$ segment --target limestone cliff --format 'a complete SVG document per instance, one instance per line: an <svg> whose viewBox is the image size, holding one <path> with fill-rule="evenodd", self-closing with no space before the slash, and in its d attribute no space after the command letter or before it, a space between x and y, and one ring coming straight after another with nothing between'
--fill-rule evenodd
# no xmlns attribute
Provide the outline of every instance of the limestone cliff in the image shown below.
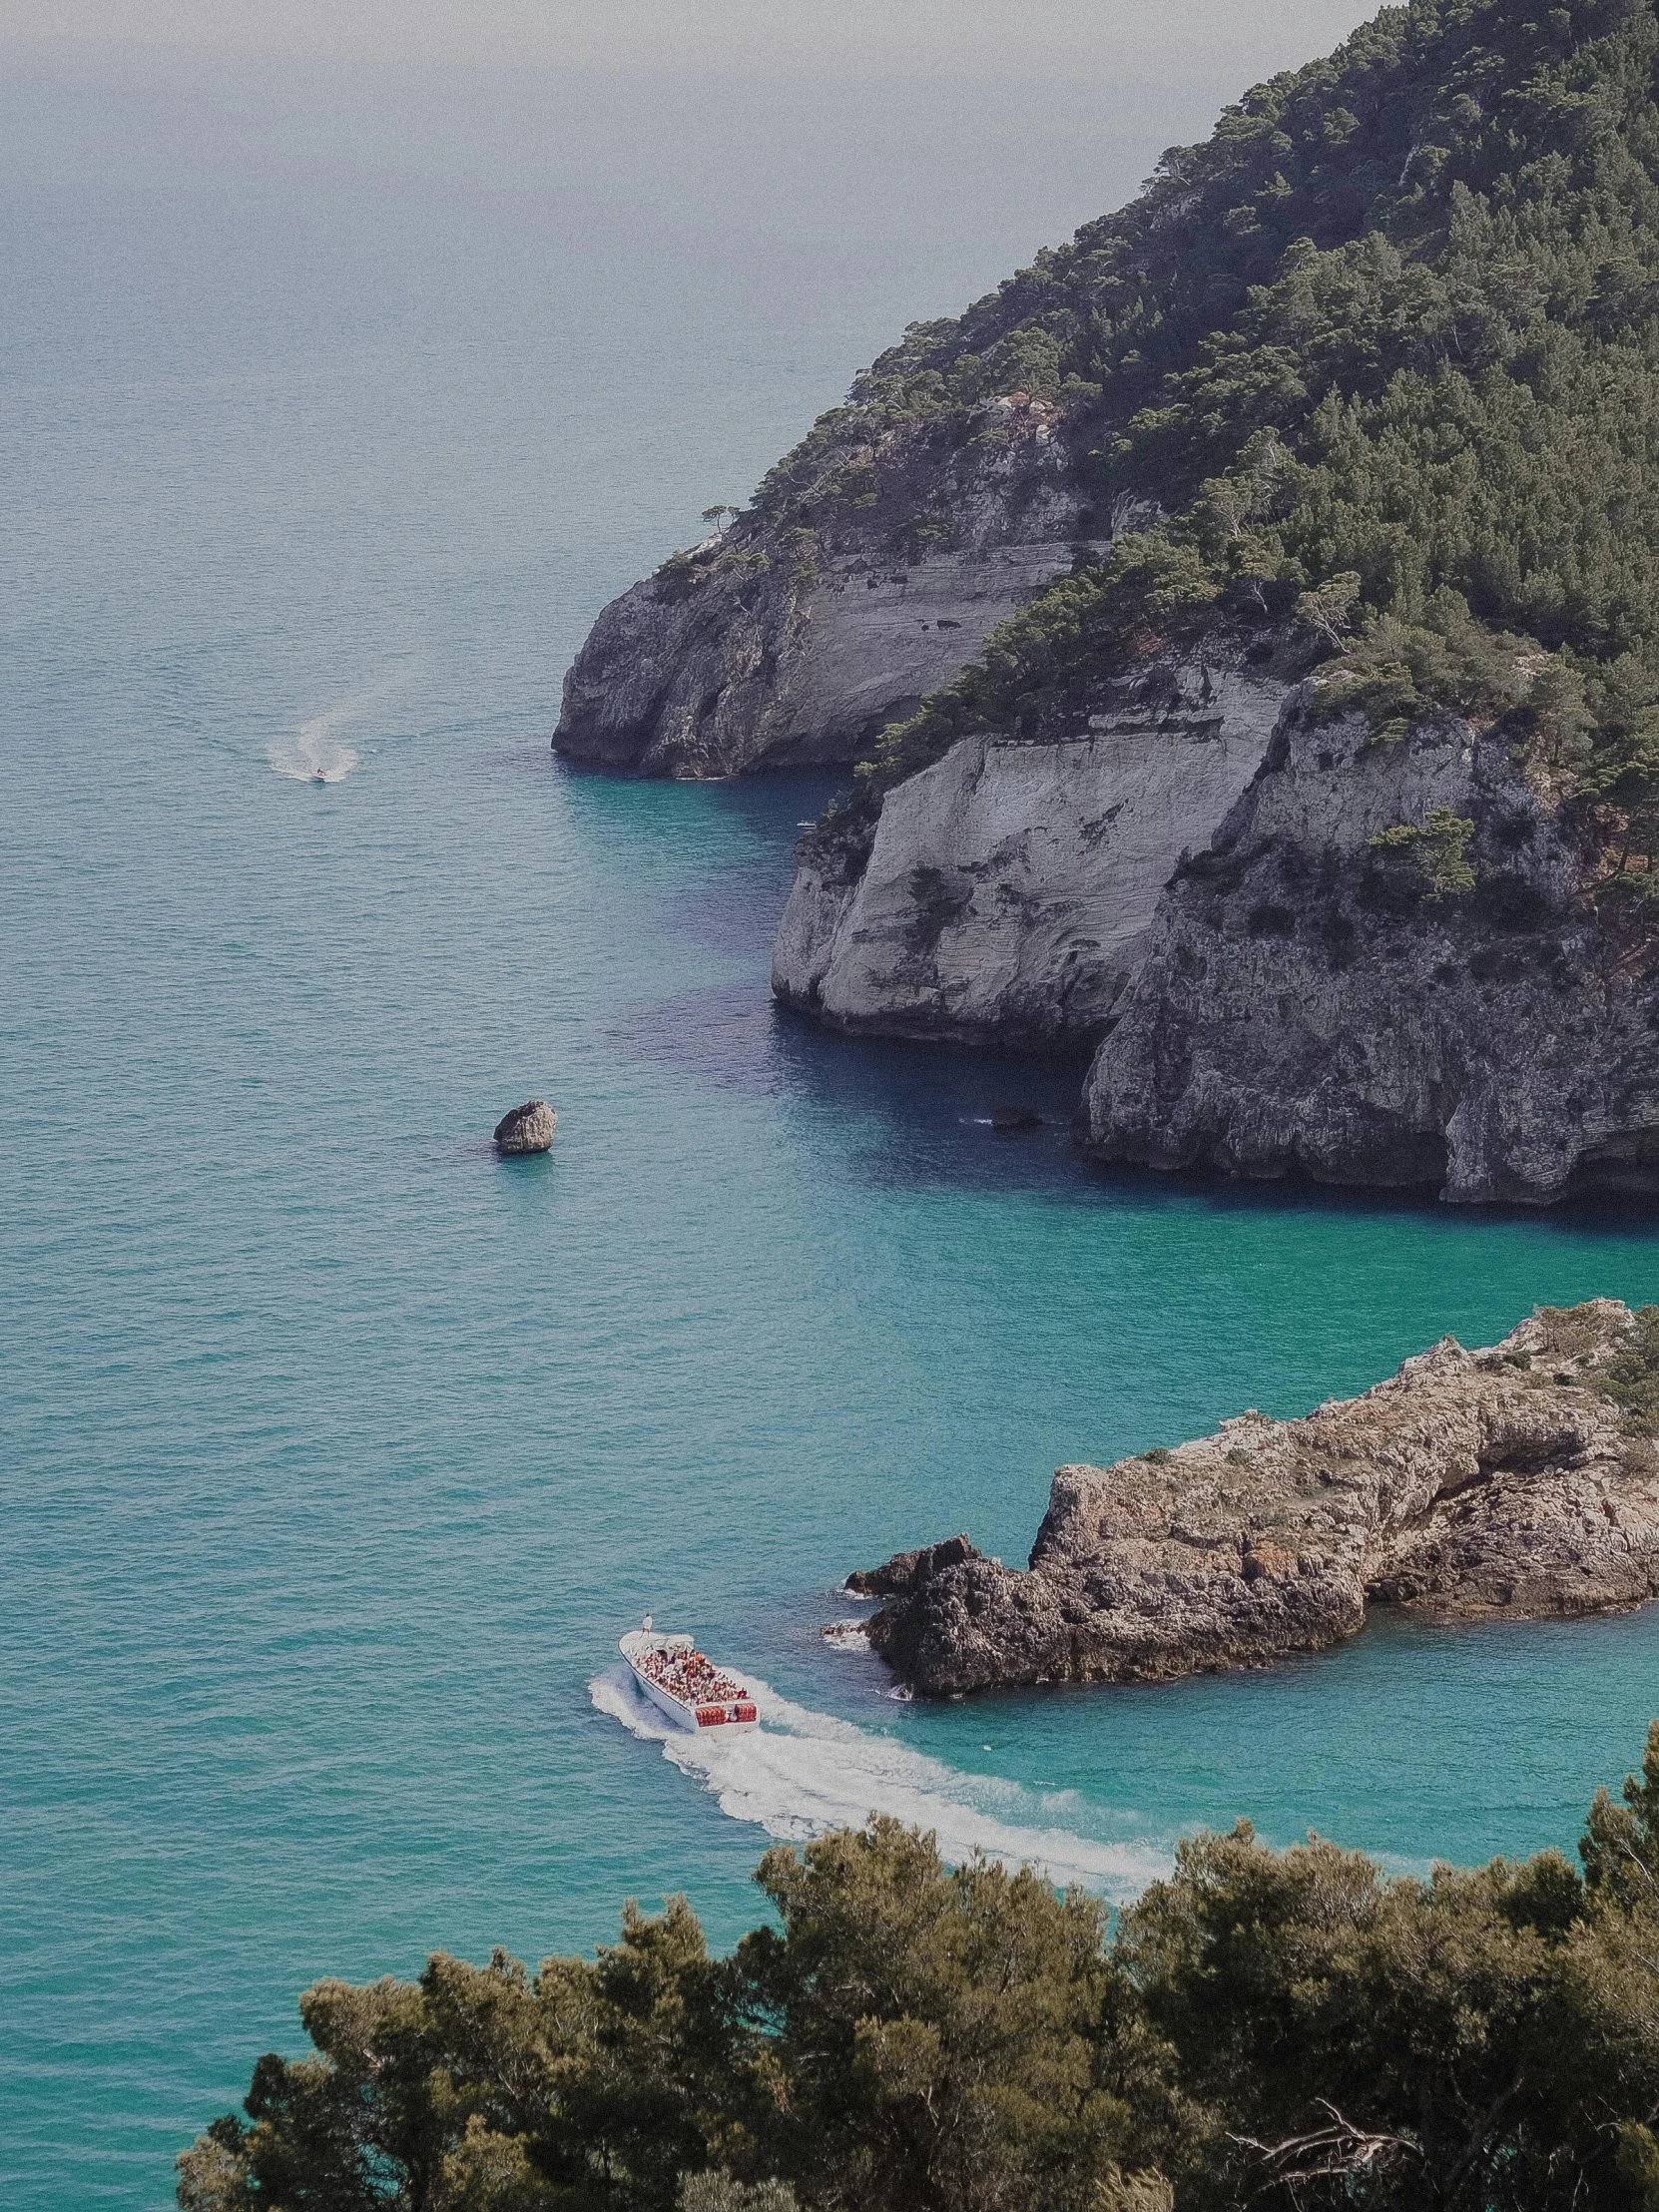
<svg viewBox="0 0 1659 2212"><path fill-rule="evenodd" d="M1025 1572L977 1555L963 1538L898 1559L849 1585L887 1598L868 1626L871 1644L907 1683L932 1696L1061 1680L1144 1681L1244 1666L1330 1645L1364 1626L1368 1603L1397 1603L1442 1618L1572 1616L1631 1606L1659 1593L1659 1456L1648 1436L1659 1359L1658 1315L1602 1299L1569 1311L1542 1309L1492 1350L1469 1352L1448 1337L1362 1395L1285 1422L1248 1410L1207 1438L1104 1467L1061 1467Z"/></svg>
<svg viewBox="0 0 1659 2212"><path fill-rule="evenodd" d="M1189 857L1165 898L1143 967L1088 1075L1079 1133L1099 1158L1272 1177L1298 1172L1332 1182L1428 1187L1450 1200L1546 1202L1592 1190L1659 1192L1659 986L1651 953L1651 906L1622 883L1597 894L1597 855L1581 848L1581 827L1517 766L1513 733L1441 715L1396 742L1377 741L1360 719L1320 720L1317 693L1303 692L1287 713L1262 771L1204 852Z"/></svg>
<svg viewBox="0 0 1659 2212"><path fill-rule="evenodd" d="M1250 91L1205 146L1171 150L1144 192L953 318L911 325L761 484L749 512L607 608L568 677L556 746L573 759L675 777L856 762L861 795L810 833L776 950L777 994L837 1028L1079 1055L1100 1039L1078 1126L1086 1149L1112 1161L1434 1190L1451 1199L1541 1203L1603 1189L1659 1196L1659 675L1658 228L1648 150L1659 137L1659 32L1651 7L1411 3L1365 25L1334 57Z"/></svg>
<svg viewBox="0 0 1659 2212"><path fill-rule="evenodd" d="M937 763L888 792L873 828L808 838L774 951L773 984L779 997L839 1029L1059 1052L1092 1048L1139 967L1160 894L1184 850L1202 846L1261 764L1287 686L1242 667L1195 659L1151 662L1112 686L1076 736L1043 745L982 736L962 740Z"/></svg>
<svg viewBox="0 0 1659 2212"><path fill-rule="evenodd" d="M602 612L567 676L554 749L575 761L642 774L691 778L854 762L884 722L909 711L977 654L990 630L1071 566L1094 524L1064 409L1018 394L984 400L962 424L873 428L856 418L818 459L816 479L776 515L757 509L630 589Z"/></svg>

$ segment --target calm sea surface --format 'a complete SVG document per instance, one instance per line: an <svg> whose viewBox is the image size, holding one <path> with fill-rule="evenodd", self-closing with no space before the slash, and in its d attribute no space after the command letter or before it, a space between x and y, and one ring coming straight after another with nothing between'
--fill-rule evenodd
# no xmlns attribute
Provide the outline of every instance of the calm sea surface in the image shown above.
<svg viewBox="0 0 1659 2212"><path fill-rule="evenodd" d="M0 2192L12 2209L165 2204L175 2150L240 2092L259 2050L299 2046L294 1994L315 1975L414 1971L429 1948L584 1948L612 1932L622 1900L686 1889L721 1944L757 1914L748 1874L766 1841L884 1808L1125 1896L1164 1865L1181 1832L1248 1814L1279 1843L1314 1827L1405 1866L1572 1843L1589 1792L1633 1763L1659 1692L1659 1617L1442 1633L1385 1622L1338 1653L1257 1676L1143 1692L1011 1697L941 1709L894 1703L875 1664L821 1644L846 1569L965 1526L988 1551L1023 1556L1056 1463L1180 1438L1249 1403L1287 1414L1368 1383L1444 1331L1487 1342L1539 1300L1659 1298L1656 1231L1635 1220L1477 1216L1095 1175L1064 1141L1076 1074L830 1041L774 1013L766 968L795 832L826 787L675 788L573 778L547 752L561 670L597 605L755 477L926 290L890 244L870 267L813 246L804 188L793 291L745 246L533 247L495 218L428 269L393 239L364 274L276 218L232 236L203 199L160 277L132 211L13 223L24 316L5 342L0 441L9 519L0 546ZM774 1728L740 1745L664 1747L613 1678L614 1637L651 1607L770 1685ZM553 1156L504 1166L487 1143L499 1113L534 1092L560 1110ZM1016 240L928 245L937 305L997 274ZM995 1139L985 1116L1009 1100L1051 1113L1039 1134Z"/></svg>

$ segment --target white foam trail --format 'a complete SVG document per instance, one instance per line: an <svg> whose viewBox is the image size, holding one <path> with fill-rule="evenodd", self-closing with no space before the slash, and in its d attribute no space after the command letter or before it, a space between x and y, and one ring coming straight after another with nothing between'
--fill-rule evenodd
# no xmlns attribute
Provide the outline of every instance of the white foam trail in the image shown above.
<svg viewBox="0 0 1659 2212"><path fill-rule="evenodd" d="M617 1664L589 1683L591 1702L643 1740L659 1742L668 1761L716 1795L722 1811L783 1840L800 1841L840 1827L861 1826L872 1811L936 1833L944 1859L958 1864L978 1849L1010 1866L1040 1866L1056 1884L1079 1883L1120 1903L1169 1870L1172 1853L1148 1841L1109 1845L1058 1828L1020 1825L983 1809L972 1796L1000 1798L1009 1809L1045 1809L1030 1793L992 1778L961 1775L939 1761L835 1718L802 1709L746 1673L765 1726L730 1736L718 1729L695 1734L677 1727L639 1696L627 1667Z"/></svg>
<svg viewBox="0 0 1659 2212"><path fill-rule="evenodd" d="M334 731L358 712L361 702L347 701L301 724L296 733L274 742L268 750L269 765L278 774L305 781L332 783L341 781L359 764L357 752L335 739Z"/></svg>

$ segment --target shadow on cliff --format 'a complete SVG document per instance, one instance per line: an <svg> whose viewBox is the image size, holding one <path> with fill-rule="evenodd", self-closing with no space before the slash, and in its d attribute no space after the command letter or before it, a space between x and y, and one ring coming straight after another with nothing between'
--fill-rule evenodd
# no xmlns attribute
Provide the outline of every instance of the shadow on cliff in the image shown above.
<svg viewBox="0 0 1659 2212"><path fill-rule="evenodd" d="M1083 1159L1071 1143L1070 1124L1081 1090L1082 1067L954 1047L838 1036L773 1001L763 975L751 974L681 993L638 1009L611 1028L611 1041L629 1061L673 1069L698 1081L779 1102L802 1136L832 1148L836 1168L871 1186L943 1185L965 1189L1027 1190L1082 1206L1331 1215L1401 1214L1489 1222L1570 1223L1575 1233L1617 1237L1653 1222L1655 1210L1618 1199L1585 1199L1543 1210L1521 1206L1443 1207L1429 1191L1369 1191L1291 1179L1257 1182L1105 1164ZM687 900L678 918L688 933L705 917L709 942L728 952L752 955L757 937L770 944L770 928L738 920L710 888ZM1004 1133L992 1128L991 1115L1009 1107L1038 1114L1041 1126Z"/></svg>
<svg viewBox="0 0 1659 2212"><path fill-rule="evenodd" d="M795 1129L833 1148L837 1164L872 1185L935 1183L1000 1189L1043 1188L1058 1194L1083 1188L1068 1129L1080 1088L1081 1068L887 1041L842 1039L775 1005L762 981L747 978L690 991L638 1010L610 1032L628 1058L781 1104ZM1039 1125L1006 1132L992 1128L992 1114L1009 1107L1036 1115Z"/></svg>
<svg viewBox="0 0 1659 2212"><path fill-rule="evenodd" d="M670 899L664 917L669 935L743 964L744 973L634 1009L610 1028L611 1043L631 1062L668 1068L704 1083L782 1103L794 1127L832 1146L837 1166L874 1185L936 1185L1084 1193L1069 1133L1086 1062L1062 1063L881 1039L845 1039L776 1005L768 984L772 944L794 874L793 848L802 825L817 816L838 786L823 779L791 777L698 787L697 799L742 830L740 847ZM1039 1126L1003 1133L991 1128L992 1113L1011 1107L1039 1116Z"/></svg>
<svg viewBox="0 0 1659 2212"><path fill-rule="evenodd" d="M633 1009L610 1028L612 1045L633 1063L660 1066L721 1088L780 1101L802 1135L832 1147L836 1169L875 1187L918 1186L1030 1191L1082 1206L1331 1215L1383 1214L1570 1222L1575 1232L1618 1236L1659 1219L1659 1208L1625 1199L1586 1197L1543 1210L1524 1206L1442 1207L1430 1189L1377 1192L1296 1178L1246 1183L1203 1171L1175 1174L1085 1160L1070 1143L1070 1123L1079 1103L1086 1060L1057 1061L942 1044L840 1036L774 1001L769 986L771 947L793 877L795 837L840 786L836 781L805 776L747 779L694 787L697 803L724 818L724 832L706 870L668 900L663 919L670 936L742 964L744 973ZM1041 1126L1007 1133L992 1128L991 1115L1009 1107L1039 1115ZM650 795L685 800L687 786L642 787Z"/></svg>

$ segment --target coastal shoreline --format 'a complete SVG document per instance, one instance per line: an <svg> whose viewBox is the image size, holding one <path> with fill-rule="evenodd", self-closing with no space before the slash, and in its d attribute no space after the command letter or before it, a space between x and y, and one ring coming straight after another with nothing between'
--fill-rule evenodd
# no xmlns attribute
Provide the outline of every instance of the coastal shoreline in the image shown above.
<svg viewBox="0 0 1659 2212"><path fill-rule="evenodd" d="M1005 1568L959 1535L848 1577L849 1592L884 1601L865 1627L871 1647L915 1693L934 1697L1064 1682L1149 1682L1268 1665L1292 1653L1326 1649L1359 1631L1373 1605L1405 1606L1427 1620L1571 1617L1631 1609L1659 1593L1659 1453L1651 1440L1659 1394L1659 1310L1599 1299L1571 1309L1541 1308L1495 1346L1469 1352L1448 1336L1368 1391L1286 1422L1249 1408L1207 1437L1100 1466L1061 1466L1025 1570Z"/></svg>

